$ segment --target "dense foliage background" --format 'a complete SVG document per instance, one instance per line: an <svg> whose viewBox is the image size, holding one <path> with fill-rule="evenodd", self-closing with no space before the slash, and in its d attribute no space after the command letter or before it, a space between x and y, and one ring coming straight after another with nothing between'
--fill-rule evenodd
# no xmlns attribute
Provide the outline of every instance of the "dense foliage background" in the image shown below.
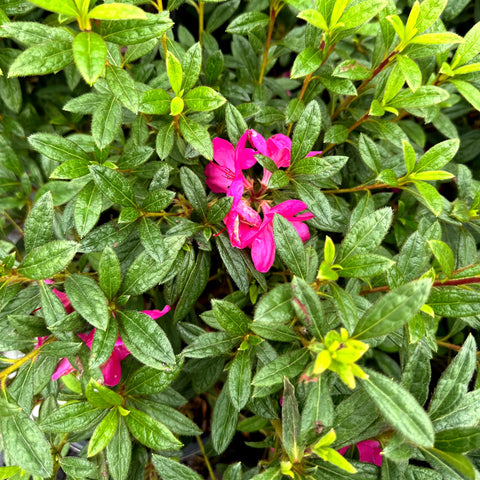
<svg viewBox="0 0 480 480"><path fill-rule="evenodd" d="M480 265L478 258L480 193L478 151L480 140L480 1L461 0L238 0L188 1L0 0L0 229L0 385L0 447L4 460L0 478L138 479L191 480L220 477L226 480L321 479L480 479L480 396L476 342L480 323Z"/></svg>

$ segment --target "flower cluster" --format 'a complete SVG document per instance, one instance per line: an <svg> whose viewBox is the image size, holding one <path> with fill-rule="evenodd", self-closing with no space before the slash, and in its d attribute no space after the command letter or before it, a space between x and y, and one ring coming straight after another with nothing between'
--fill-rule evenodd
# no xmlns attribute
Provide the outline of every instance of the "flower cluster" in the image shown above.
<svg viewBox="0 0 480 480"><path fill-rule="evenodd" d="M114 386L119 383L121 376L121 361L130 354L119 335L111 354L107 361L102 364L100 368L104 378L104 384L110 386ZM76 371L76 367L72 366L68 358L62 358L58 364L52 376L52 380L56 380L63 376ZM69 299L65 293L53 288L52 291L61 301L67 313L71 313L73 308ZM96 327L88 333L79 333L78 337L82 339L90 350L91 350L95 335ZM149 315L154 320L164 315L170 311L171 307L167 305L161 310L144 310L142 313ZM37 347L41 346L49 337L38 337ZM54 283L46 279L45 283Z"/></svg>
<svg viewBox="0 0 480 480"><path fill-rule="evenodd" d="M207 185L215 193L223 193L233 198L232 208L224 220L232 246L242 249L250 247L253 262L258 271L267 272L273 264L275 257L275 244L273 234L273 218L276 213L290 221L303 241L309 240L310 236L308 228L303 222L314 217L313 213L300 213L308 207L304 202L297 200L288 200L274 206L266 196L272 173L264 168L262 177L258 186L244 171L249 169L257 163L255 155L260 154L271 159L278 168L289 167L291 160L291 139L283 134L275 134L267 140L255 130L247 130L238 141L236 148L226 140L219 138L213 138L214 161L207 165L205 171ZM307 156L313 156L322 152L312 151ZM254 149L246 147L247 138Z"/></svg>

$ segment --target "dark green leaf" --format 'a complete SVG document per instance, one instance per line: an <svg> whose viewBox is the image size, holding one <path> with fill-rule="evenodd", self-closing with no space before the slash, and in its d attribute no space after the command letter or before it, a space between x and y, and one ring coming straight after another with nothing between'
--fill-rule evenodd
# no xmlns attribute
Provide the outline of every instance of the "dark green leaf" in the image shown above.
<svg viewBox="0 0 480 480"><path fill-rule="evenodd" d="M71 302L74 309L92 325L102 330L107 328L109 318L108 301L104 294L96 282L91 278L78 274L74 274L67 277L65 281L65 288L67 295Z"/></svg>
<svg viewBox="0 0 480 480"><path fill-rule="evenodd" d="M53 217L54 213L52 196L50 192L46 192L36 201L25 222L24 239L26 252L43 245L50 241L53 229Z"/></svg>
<svg viewBox="0 0 480 480"><path fill-rule="evenodd" d="M422 279L401 286L389 292L368 309L359 321L355 330L355 337L359 339L364 339L378 337L392 332L399 328L411 319L427 301L430 291L432 283L430 279Z"/></svg>
<svg viewBox="0 0 480 480"><path fill-rule="evenodd" d="M124 206L135 206L135 196L132 188L129 182L125 179L123 175L113 169L99 165L92 165L89 167L95 182L98 187L111 201Z"/></svg>

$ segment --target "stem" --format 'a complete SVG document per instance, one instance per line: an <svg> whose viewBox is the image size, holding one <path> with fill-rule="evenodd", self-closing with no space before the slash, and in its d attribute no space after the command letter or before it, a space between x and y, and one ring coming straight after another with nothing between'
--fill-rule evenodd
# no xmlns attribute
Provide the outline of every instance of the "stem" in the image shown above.
<svg viewBox="0 0 480 480"><path fill-rule="evenodd" d="M333 113L332 117L332 121L336 119L342 111L346 109L366 88L373 79L388 65L390 61L398 52L394 51L387 56L377 67L372 74L372 76L362 82L357 89L357 95L351 96L346 97L337 110Z"/></svg>
<svg viewBox="0 0 480 480"><path fill-rule="evenodd" d="M24 233L22 229L13 219L7 212L8 211L4 211L4 215L21 235L23 238L24 234Z"/></svg>
<svg viewBox="0 0 480 480"><path fill-rule="evenodd" d="M437 340L437 345L445 347L452 350L459 351L461 350L461 347L458 346L450 343L441 341L442 340Z"/></svg>
<svg viewBox="0 0 480 480"><path fill-rule="evenodd" d="M265 46L263 54L262 63L258 84L262 85L264 76L268 61L268 55L272 37L274 25L278 11L271 5L270 12L270 17L267 35Z"/></svg>
<svg viewBox="0 0 480 480"><path fill-rule="evenodd" d="M367 111L359 120L358 120L350 127L348 129L348 134L349 134L359 126L369 120L369 115ZM322 155L323 156L335 146L336 144L331 143L323 150Z"/></svg>
<svg viewBox="0 0 480 480"><path fill-rule="evenodd" d="M202 46L202 36L204 29L204 2L199 2L198 6L199 22L199 42Z"/></svg>
<svg viewBox="0 0 480 480"><path fill-rule="evenodd" d="M480 277L471 277L469 278L458 279L444 280L446 281L441 280L437 280L433 282L433 287L456 286L480 283ZM377 287L371 289L360 291L360 295L364 295L381 292L387 292L391 289L387 286L381 286Z"/></svg>
<svg viewBox="0 0 480 480"><path fill-rule="evenodd" d="M394 188L401 188L399 187L393 187L387 184L383 183L376 183L378 184L368 185L361 185L356 187L341 189L323 190L322 193L327 194L331 194L350 193L369 190L375 189Z"/></svg>
<svg viewBox="0 0 480 480"><path fill-rule="evenodd" d="M48 339L40 346L16 361L10 366L0 372L0 383L2 390L5 389L5 383L8 376L30 360L34 360L39 354L44 345L51 343L57 339L53 336Z"/></svg>
<svg viewBox="0 0 480 480"><path fill-rule="evenodd" d="M207 456L205 450L203 443L200 437L201 436L196 435L197 442L198 444L204 459L207 469L212 480L216 480L216 478L211 465Z"/></svg>

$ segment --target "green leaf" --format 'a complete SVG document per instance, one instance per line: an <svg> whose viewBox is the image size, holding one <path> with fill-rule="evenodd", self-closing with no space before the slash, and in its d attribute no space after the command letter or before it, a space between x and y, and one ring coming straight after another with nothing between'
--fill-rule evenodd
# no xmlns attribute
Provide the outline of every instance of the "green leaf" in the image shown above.
<svg viewBox="0 0 480 480"><path fill-rule="evenodd" d="M89 162L84 160L72 159L64 162L60 165L50 174L50 178L55 179L72 179L81 177L89 174L89 170L88 168Z"/></svg>
<svg viewBox="0 0 480 480"><path fill-rule="evenodd" d="M358 146L360 154L364 163L375 173L379 173L382 167L382 162L380 154L378 149L374 141L369 137L362 133L361 132Z"/></svg>
<svg viewBox="0 0 480 480"><path fill-rule="evenodd" d="M135 311L123 311L118 313L118 317L120 321L120 335L125 345L132 355L146 365L162 370L172 367L175 363L175 357L169 340L162 328L149 316L143 313Z"/></svg>
<svg viewBox="0 0 480 480"><path fill-rule="evenodd" d="M110 474L114 480L127 480L131 459L131 442L127 426L123 417L119 417L117 428L111 440L106 449L106 456L108 464L108 469Z"/></svg>
<svg viewBox="0 0 480 480"><path fill-rule="evenodd" d="M160 159L165 160L169 155L173 147L175 138L175 132L173 122L162 126L158 131L156 139L156 151Z"/></svg>
<svg viewBox="0 0 480 480"><path fill-rule="evenodd" d="M233 201L233 197L221 197L209 208L207 216L207 221L212 225L216 224L223 220L230 211L232 207Z"/></svg>
<svg viewBox="0 0 480 480"><path fill-rule="evenodd" d="M415 25L418 33L421 33L434 24L437 19L439 18L449 0L425 0L421 3L418 16Z"/></svg>
<svg viewBox="0 0 480 480"><path fill-rule="evenodd" d="M122 117L122 111L121 106L117 99L112 95L105 95L105 98L95 110L92 116L92 124L91 128L93 138L98 148L103 149L114 140L121 127Z"/></svg>
<svg viewBox="0 0 480 480"><path fill-rule="evenodd" d="M439 216L443 209L443 198L439 192L431 185L425 182L419 181L415 181L414 184L418 192L418 193L411 190L407 188L406 190L418 197L420 201L426 205L432 212L435 216Z"/></svg>
<svg viewBox="0 0 480 480"><path fill-rule="evenodd" d="M238 420L238 411L233 405L227 392L227 385L225 385L219 395L213 410L211 431L213 447L217 454L223 453L230 443L234 436Z"/></svg>
<svg viewBox="0 0 480 480"><path fill-rule="evenodd" d="M175 322L182 320L189 313L204 290L207 284L210 274L210 253L205 251L199 251L194 267L187 279L179 300L175 309L174 318Z"/></svg>
<svg viewBox="0 0 480 480"><path fill-rule="evenodd" d="M232 278L235 283L242 292L248 293L249 287L249 281L248 277L247 266L241 253L238 249L232 246L227 235L221 234L215 237L215 240L218 251L228 273Z"/></svg>
<svg viewBox="0 0 480 480"><path fill-rule="evenodd" d="M75 38L73 42L73 54L76 65L86 82L91 86L103 73L107 56L107 47L102 37L96 33L92 32L80 32Z"/></svg>
<svg viewBox="0 0 480 480"><path fill-rule="evenodd" d="M456 79L449 80L457 89L462 96L478 111L480 111L480 90L475 87L471 84L465 81Z"/></svg>
<svg viewBox="0 0 480 480"><path fill-rule="evenodd" d="M212 299L212 305L213 311L218 322L226 331L232 334L240 336L244 335L248 333L250 322L249 318L246 316L238 306L225 300Z"/></svg>
<svg viewBox="0 0 480 480"><path fill-rule="evenodd" d="M293 226L287 219L277 213L273 220L273 228L275 244L278 252L282 259L294 274L302 278L306 278L307 272L307 262L306 253L301 239L298 233Z"/></svg>
<svg viewBox="0 0 480 480"><path fill-rule="evenodd" d="M226 30L229 34L244 35L249 34L252 30L256 29L260 29L267 26L269 22L269 16L259 11L253 11L240 14L229 24Z"/></svg>
<svg viewBox="0 0 480 480"><path fill-rule="evenodd" d="M366 255L356 255L348 258L340 263L342 269L337 272L339 276L350 278L363 278L377 275L387 270L393 266L395 262L383 256L372 254Z"/></svg>
<svg viewBox="0 0 480 480"><path fill-rule="evenodd" d="M128 428L134 437L141 443L155 450L176 450L182 447L183 445L170 431L165 425L152 417L136 409L129 409L129 414L125 417Z"/></svg>
<svg viewBox="0 0 480 480"><path fill-rule="evenodd" d="M258 387L282 384L284 377L292 378L298 375L302 372L310 357L309 351L305 349L298 349L280 356L260 369L255 375L252 381L253 385Z"/></svg>
<svg viewBox="0 0 480 480"><path fill-rule="evenodd" d="M231 142L235 145L248 128L248 127L243 117L237 108L228 102L226 106L225 117L226 125L228 136Z"/></svg>
<svg viewBox="0 0 480 480"><path fill-rule="evenodd" d="M88 402L76 402L66 404L48 415L40 421L40 426L45 432L62 433L66 433L76 431L83 431L97 424L104 415L105 411L102 409L92 407Z"/></svg>
<svg viewBox="0 0 480 480"><path fill-rule="evenodd" d="M358 320L358 310L351 295L346 291L339 287L334 283L330 283L330 287L335 307L342 322L350 334L353 333Z"/></svg>
<svg viewBox="0 0 480 480"><path fill-rule="evenodd" d="M363 2L357 3L344 12L344 13L340 18L340 22L344 24L342 28L348 29L360 26L367 22L387 6L388 2L385 0L364 0Z"/></svg>
<svg viewBox="0 0 480 480"><path fill-rule="evenodd" d="M78 11L76 6L73 0L33 0L30 2L46 10L65 15L69 17L78 17Z"/></svg>
<svg viewBox="0 0 480 480"><path fill-rule="evenodd" d="M25 249L27 253L33 249L41 246L50 241L53 229L53 215L54 217L53 202L51 192L46 192L36 201L25 222L24 235Z"/></svg>
<svg viewBox="0 0 480 480"><path fill-rule="evenodd" d="M454 255L450 247L445 243L439 240L429 240L428 243L430 248L436 259L440 265L443 272L447 277L450 277L454 269L455 265L455 260Z"/></svg>
<svg viewBox="0 0 480 480"><path fill-rule="evenodd" d="M169 12L165 11L155 15L146 14L146 20L119 20L108 22L101 22L100 29L101 34L107 42L111 42L122 45L134 45L145 42L154 38L158 39L174 25L169 16Z"/></svg>
<svg viewBox="0 0 480 480"><path fill-rule="evenodd" d="M412 92L416 92L421 85L422 81L422 74L416 62L408 57L404 55L397 55L396 58L400 69L407 82L408 85L412 91Z"/></svg>
<svg viewBox="0 0 480 480"><path fill-rule="evenodd" d="M458 46L454 56L451 63L452 68L459 67L457 66L463 65L471 61L480 51L480 23L476 23L467 33L464 38L464 43Z"/></svg>
<svg viewBox="0 0 480 480"><path fill-rule="evenodd" d="M143 251L132 263L125 274L122 285L121 293L127 295L137 295L142 293L160 283L167 276L173 265L176 259L178 251L181 249L185 242L185 236L176 236L164 237L165 249L169 254L164 258L162 262L152 262L152 257Z"/></svg>
<svg viewBox="0 0 480 480"><path fill-rule="evenodd" d="M90 168L93 178L97 186L110 200L123 206L131 206L135 207L135 196L132 187L122 174L110 168L100 165L91 165Z"/></svg>
<svg viewBox="0 0 480 480"><path fill-rule="evenodd" d="M445 451L456 453L463 453L480 448L480 429L477 427L459 427L456 428L445 430L438 432L435 437L435 448Z"/></svg>
<svg viewBox="0 0 480 480"><path fill-rule="evenodd" d="M192 358L205 358L217 356L231 352L232 348L239 344L243 338L226 332L209 332L199 336L190 344L182 352L184 356Z"/></svg>
<svg viewBox="0 0 480 480"><path fill-rule="evenodd" d="M166 425L174 433L188 436L201 435L202 431L197 427L195 423L178 411L171 407L157 402L153 400L141 399L136 398L134 402L134 406L139 409L152 416Z"/></svg>
<svg viewBox="0 0 480 480"><path fill-rule="evenodd" d="M38 247L32 249L23 260L18 268L18 273L28 278L36 280L48 279L57 273L65 269L70 263L77 251L79 245L75 242L69 241L55 240Z"/></svg>
<svg viewBox="0 0 480 480"><path fill-rule="evenodd" d="M129 394L136 395L149 395L159 393L166 389L172 382L179 373L179 368L174 370L158 370L147 366L143 366L136 371L128 380L126 390Z"/></svg>
<svg viewBox="0 0 480 480"><path fill-rule="evenodd" d="M297 161L306 157L314 145L320 132L322 123L320 107L316 101L311 101L306 107L301 116L300 119L295 128L292 140L291 161L292 167Z"/></svg>
<svg viewBox="0 0 480 480"><path fill-rule="evenodd" d="M36 133L28 136L28 141L34 150L49 158L58 162L63 162L72 159L80 160L88 162L90 159L87 153L77 144L67 138L58 135L46 133Z"/></svg>
<svg viewBox="0 0 480 480"><path fill-rule="evenodd" d="M84 458L74 457L64 457L60 459L60 465L62 469L68 476L72 476L74 478L95 478L97 471L97 467L94 463L90 462Z"/></svg>
<svg viewBox="0 0 480 480"><path fill-rule="evenodd" d="M328 225L331 221L332 214L330 205L326 197L319 188L310 183L298 181L295 182L295 187L301 200L306 204L309 211L315 215L315 219L312 220L313 222L320 221L324 224ZM299 165L301 161L296 164Z"/></svg>
<svg viewBox="0 0 480 480"><path fill-rule="evenodd" d="M240 411L247 403L250 398L251 382L251 365L248 350L238 350L230 368L227 381L228 387L228 392L232 403L236 410Z"/></svg>
<svg viewBox="0 0 480 480"><path fill-rule="evenodd" d="M166 63L167 67L167 72L170 84L176 96L179 96L181 88L183 81L183 70L181 64L174 54L169 51L168 50Z"/></svg>
<svg viewBox="0 0 480 480"><path fill-rule="evenodd" d="M157 190L150 191L143 203L142 210L149 212L160 212L169 206L172 202L175 196L175 192L166 190L156 189Z"/></svg>
<svg viewBox="0 0 480 480"><path fill-rule="evenodd" d="M9 68L8 77L43 75L50 73L56 73L72 63L74 59L71 42L57 41L52 41L31 47L19 54Z"/></svg>
<svg viewBox="0 0 480 480"><path fill-rule="evenodd" d="M420 448L421 451L426 459L438 472L442 474L442 478L447 478L450 480L474 480L476 476L474 467L468 459L462 455L457 453L446 452L433 448L426 449Z"/></svg>
<svg viewBox="0 0 480 480"><path fill-rule="evenodd" d="M331 127L326 131L324 139L325 142L335 144L343 143L347 140L349 133L348 129L344 125L336 124Z"/></svg>
<svg viewBox="0 0 480 480"><path fill-rule="evenodd" d="M102 330L107 328L109 316L108 303L107 299L101 289L93 279L80 274L74 274L67 277L65 281L65 289L74 309L92 325Z"/></svg>
<svg viewBox="0 0 480 480"><path fill-rule="evenodd" d="M117 428L119 415L117 409L113 408L99 424L93 433L89 441L88 446L87 456L90 457L94 456L103 450L108 444L112 438Z"/></svg>
<svg viewBox="0 0 480 480"><path fill-rule="evenodd" d="M319 68L322 62L323 58L323 51L317 48L313 47L307 47L296 57L293 65L291 71L290 76L292 79L299 78L303 77L313 72Z"/></svg>
<svg viewBox="0 0 480 480"><path fill-rule="evenodd" d="M179 126L182 134L186 141L202 155L209 160L213 160L213 149L211 140L207 128L197 123L182 115L180 118Z"/></svg>
<svg viewBox="0 0 480 480"><path fill-rule="evenodd" d="M141 221L139 231L140 239L147 253L157 262L163 262L167 253L166 251L164 242L158 225L151 220L144 217Z"/></svg>
<svg viewBox="0 0 480 480"><path fill-rule="evenodd" d="M434 45L459 43L463 43L464 41L462 37L452 32L435 32L416 36L408 42L414 44L432 44Z"/></svg>
<svg viewBox="0 0 480 480"><path fill-rule="evenodd" d="M140 99L138 91L134 80L126 70L115 66L108 66L106 70L106 79L110 90L115 97L127 108L136 114L139 109ZM113 4L108 4L109 7Z"/></svg>
<svg viewBox="0 0 480 480"><path fill-rule="evenodd" d="M399 328L407 322L417 313L427 300L430 292L432 282L428 279L422 279L401 286L389 292L368 309L360 319L355 330L354 336L359 339L364 339L378 337L392 332Z"/></svg>
<svg viewBox="0 0 480 480"><path fill-rule="evenodd" d="M187 107L195 111L210 111L218 108L226 102L225 98L215 90L209 87L201 86L191 90L183 97L186 107Z"/></svg>
<svg viewBox="0 0 480 480"><path fill-rule="evenodd" d="M203 183L193 171L187 167L182 167L180 170L180 178L183 189L187 198L194 209L200 215L202 219L206 219L207 215L207 199Z"/></svg>
<svg viewBox="0 0 480 480"><path fill-rule="evenodd" d="M388 106L396 108L405 108L403 109L426 107L438 104L448 99L450 95L447 91L439 87L429 85L427 86L421 86L414 92L408 89L404 89L391 100L388 102Z"/></svg>
<svg viewBox="0 0 480 480"><path fill-rule="evenodd" d="M109 300L112 300L120 287L121 281L121 273L120 264L116 254L112 248L107 246L104 250L100 259L98 270L99 274L99 283L101 288Z"/></svg>
<svg viewBox="0 0 480 480"><path fill-rule="evenodd" d="M295 391L293 386L286 376L284 378L284 385L282 411L282 440L283 446L289 458L292 463L298 463L302 459L304 451L301 445L299 445L299 434L301 420L298 408L298 403L295 395Z"/></svg>
<svg viewBox="0 0 480 480"><path fill-rule="evenodd" d="M387 233L390 227L392 219L392 212L391 208L385 207L365 216L356 223L350 230L345 237L338 251L337 260L338 263L345 261L350 256L369 253L378 247Z"/></svg>
<svg viewBox="0 0 480 480"><path fill-rule="evenodd" d="M434 310L436 315L448 317L464 317L477 315L480 307L480 291L474 290L468 290L456 287L444 287L433 289L430 297L428 303Z"/></svg>
<svg viewBox="0 0 480 480"><path fill-rule="evenodd" d="M16 464L24 470L33 475L40 475L45 478L51 476L53 472L53 463L51 451L51 447L44 434L34 421L22 412L17 415L1 418L2 433L2 437L9 440L4 443L5 452L9 461Z"/></svg>
<svg viewBox="0 0 480 480"><path fill-rule="evenodd" d="M202 477L186 466L181 464L180 463L169 458L165 457L156 454L152 454L152 460L153 464L158 473L166 480L201 480Z"/></svg>
<svg viewBox="0 0 480 480"><path fill-rule="evenodd" d="M369 375L369 379L365 380L361 380L363 387L366 391L386 420L399 432L410 441L420 446L429 447L433 447L434 437L434 433L432 424L427 414L410 393L394 381L374 371L365 369Z"/></svg>
<svg viewBox="0 0 480 480"><path fill-rule="evenodd" d="M449 412L455 406L461 401L467 392L468 385L475 370L476 348L476 344L472 335L469 335L458 355L443 373L438 383L431 401L429 409L429 414L433 420L438 418Z"/></svg>
<svg viewBox="0 0 480 480"><path fill-rule="evenodd" d="M419 160L413 171L417 173L427 171L436 170L440 169L453 159L459 149L460 143L459 139L451 139L438 143L427 151Z"/></svg>
<svg viewBox="0 0 480 480"><path fill-rule="evenodd" d="M304 20L318 28L324 30L328 30L328 26L327 21L320 11L312 9L307 9L300 12L297 17Z"/></svg>
<svg viewBox="0 0 480 480"><path fill-rule="evenodd" d="M89 361L89 367L92 369L100 366L108 360L111 356L116 342L118 338L118 331L116 322L110 316L110 320L106 329L107 330L96 329L92 344L91 353Z"/></svg>
<svg viewBox="0 0 480 480"><path fill-rule="evenodd" d="M196 84L199 77L201 71L202 61L202 50L199 41L190 47L185 54L182 60L183 80L182 89L187 92Z"/></svg>
<svg viewBox="0 0 480 480"><path fill-rule="evenodd" d="M106 4L98 5L88 12L88 17L90 18L102 20L116 20L139 19L146 19L148 18L145 12L140 8L132 5L121 3L110 3Z"/></svg>
<svg viewBox="0 0 480 480"><path fill-rule="evenodd" d="M101 213L103 204L102 198L102 194L100 190L93 181L85 186L78 195L75 202L74 215L74 222L78 235L82 238L96 225Z"/></svg>
<svg viewBox="0 0 480 480"><path fill-rule="evenodd" d="M321 339L327 332L329 328L328 324L325 320L322 306L319 297L313 288L302 279L298 277L294 277L291 286L293 296L292 303L299 318L302 322L312 333L317 339ZM257 314L254 319L257 320Z"/></svg>
<svg viewBox="0 0 480 480"><path fill-rule="evenodd" d="M161 115L169 113L170 107L171 99L167 92L161 89L151 89L143 93L141 97L140 102L139 110L144 113L150 114Z"/></svg>

